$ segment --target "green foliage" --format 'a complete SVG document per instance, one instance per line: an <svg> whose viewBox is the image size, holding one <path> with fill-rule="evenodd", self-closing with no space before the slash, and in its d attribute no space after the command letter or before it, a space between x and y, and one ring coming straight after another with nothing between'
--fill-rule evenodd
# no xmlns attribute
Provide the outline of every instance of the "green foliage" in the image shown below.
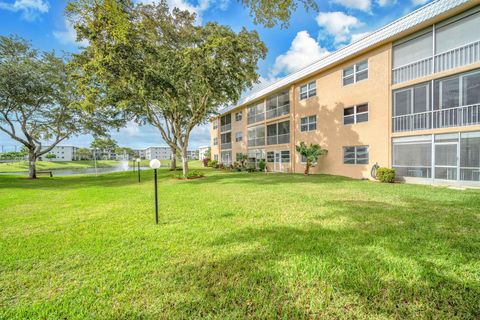
<svg viewBox="0 0 480 320"><path fill-rule="evenodd" d="M211 158L211 148L209 147L205 152L204 154L205 158Z"/></svg>
<svg viewBox="0 0 480 320"><path fill-rule="evenodd" d="M173 175L174 178L179 179L194 179L204 177L204 173L200 171L194 170L193 171L189 171L186 177L180 172Z"/></svg>
<svg viewBox="0 0 480 320"><path fill-rule="evenodd" d="M90 147L94 149L98 149L104 151L113 151L118 148L118 146L117 142L113 139L109 137L95 137L93 141L91 142Z"/></svg>
<svg viewBox="0 0 480 320"><path fill-rule="evenodd" d="M21 159L27 154L24 152L3 152L5 153L0 153L0 160L16 160Z"/></svg>
<svg viewBox="0 0 480 320"><path fill-rule="evenodd" d="M56 157L56 155L54 154L48 154L44 157L47 159L55 159Z"/></svg>
<svg viewBox="0 0 480 320"><path fill-rule="evenodd" d="M208 167L216 168L218 164L218 161L216 160L209 160L208 163Z"/></svg>
<svg viewBox="0 0 480 320"><path fill-rule="evenodd" d="M279 24L283 28L289 27L289 21L293 12L297 9L299 5L302 5L306 11L313 10L318 11L318 4L313 0L276 0L272 1L266 0L241 0L242 4L246 7L250 9L250 15L253 16L255 24L261 24L269 29Z"/></svg>
<svg viewBox="0 0 480 320"><path fill-rule="evenodd" d="M124 0L118 5L113 4L114 0L79 0L68 6L69 14L81 39L88 40L89 46L75 56L73 67L79 90L85 98L81 102L86 109L93 109L102 105L114 105L141 123L149 123L158 128L165 142L183 153L187 148L191 132L195 126L206 122L222 106L236 102L244 90L251 87L258 79L257 62L266 56L266 48L255 31L242 30L235 32L229 27L210 22L199 26L195 21L195 16L187 11L169 10L165 1L146 5ZM185 156L184 161L184 175L187 170Z"/></svg>
<svg viewBox="0 0 480 320"><path fill-rule="evenodd" d="M266 163L264 159L261 159L258 164L259 168L259 169L261 172L265 171L266 165Z"/></svg>
<svg viewBox="0 0 480 320"><path fill-rule="evenodd" d="M324 149L323 150L319 144L310 144L310 146L307 146L303 141L298 145L296 146L296 150L300 155L305 157L306 159L306 166L304 174L307 175L309 174L310 167L315 166L320 156L328 154L328 150Z"/></svg>
<svg viewBox="0 0 480 320"><path fill-rule="evenodd" d="M76 152L76 156L77 156L79 160L87 160L91 158L92 158L92 150L91 150L87 148L79 148Z"/></svg>
<svg viewBox="0 0 480 320"><path fill-rule="evenodd" d="M395 181L396 173L394 169L387 168L383 167L381 167L377 170L376 179L383 183L394 183Z"/></svg>

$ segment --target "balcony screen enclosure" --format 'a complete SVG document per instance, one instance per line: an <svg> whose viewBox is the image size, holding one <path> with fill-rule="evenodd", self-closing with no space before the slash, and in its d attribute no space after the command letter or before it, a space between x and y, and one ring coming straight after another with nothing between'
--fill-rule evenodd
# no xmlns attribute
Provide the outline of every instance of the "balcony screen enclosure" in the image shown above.
<svg viewBox="0 0 480 320"><path fill-rule="evenodd" d="M398 177L418 178L431 179L429 180L467 181L480 182L480 132L463 132L461 133L455 133L431 135L402 138L395 138L393 141L393 165Z"/></svg>

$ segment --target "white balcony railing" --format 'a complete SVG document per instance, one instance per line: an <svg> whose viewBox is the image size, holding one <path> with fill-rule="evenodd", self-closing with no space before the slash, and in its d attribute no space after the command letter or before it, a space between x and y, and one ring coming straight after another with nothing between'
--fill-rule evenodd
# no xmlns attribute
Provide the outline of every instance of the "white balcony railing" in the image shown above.
<svg viewBox="0 0 480 320"><path fill-rule="evenodd" d="M393 132L400 132L440 128L456 127L480 124L480 104L473 104L475 105L462 106L458 107L424 112L420 113L397 116L392 118L393 124Z"/></svg>
<svg viewBox="0 0 480 320"><path fill-rule="evenodd" d="M221 145L221 149L224 150L230 149L232 148L232 144L231 142L229 143L222 143Z"/></svg>
<svg viewBox="0 0 480 320"><path fill-rule="evenodd" d="M451 50L446 52L435 55L435 72L441 72L450 69L474 63L480 61L480 40Z"/></svg>
<svg viewBox="0 0 480 320"><path fill-rule="evenodd" d="M392 69L393 80L394 85L395 84L411 80L432 74L432 57L420 60L407 65L402 66Z"/></svg>
<svg viewBox="0 0 480 320"><path fill-rule="evenodd" d="M267 143L268 145L279 144L288 144L290 141L290 134L281 134L283 135L268 136L267 139Z"/></svg>
<svg viewBox="0 0 480 320"><path fill-rule="evenodd" d="M257 146L264 146L265 144L265 138L263 137L261 138L250 139L247 141L247 145L248 147Z"/></svg>
<svg viewBox="0 0 480 320"><path fill-rule="evenodd" d="M280 106L274 109L267 110L266 113L266 118L269 119L277 117L288 114L290 111L289 104L285 104L287 105Z"/></svg>
<svg viewBox="0 0 480 320"><path fill-rule="evenodd" d="M224 124L226 125L222 125L221 128L221 132L231 131L231 124Z"/></svg>
<svg viewBox="0 0 480 320"><path fill-rule="evenodd" d="M440 72L451 69L478 62L480 62L480 41L476 41L448 51L438 54L433 57L429 57L409 64L392 69L392 78L393 84L399 83L415 79L432 74L433 72ZM433 68L433 63L434 65L434 71Z"/></svg>

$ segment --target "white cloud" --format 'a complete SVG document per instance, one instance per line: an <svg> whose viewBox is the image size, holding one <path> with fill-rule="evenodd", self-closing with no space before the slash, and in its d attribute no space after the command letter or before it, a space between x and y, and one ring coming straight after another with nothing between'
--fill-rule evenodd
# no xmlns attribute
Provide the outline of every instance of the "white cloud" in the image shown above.
<svg viewBox="0 0 480 320"><path fill-rule="evenodd" d="M138 136L140 132L140 128L138 124L133 121L129 121L126 125L126 127L122 129L129 135L132 136Z"/></svg>
<svg viewBox="0 0 480 320"><path fill-rule="evenodd" d="M14 12L21 12L21 17L26 20L31 21L35 20L40 14L45 13L49 11L49 5L48 1L44 0L16 0L12 3L7 2L3 1L0 1L0 9L6 10Z"/></svg>
<svg viewBox="0 0 480 320"><path fill-rule="evenodd" d="M397 0L378 0L376 1L377 3L380 7L384 7L393 5L397 3Z"/></svg>
<svg viewBox="0 0 480 320"><path fill-rule="evenodd" d="M355 17L346 14L342 12L320 12L317 17L317 22L320 27L326 32L328 36L333 36L335 44L339 44L347 42L351 39L351 30L357 28L361 27L363 23Z"/></svg>
<svg viewBox="0 0 480 320"><path fill-rule="evenodd" d="M65 19L64 21L65 29L62 31L54 31L53 34L56 39L59 40L60 43L65 44L74 44L84 46L88 46L88 41L84 40L77 42L77 37L76 32L73 25L72 24L69 20Z"/></svg>
<svg viewBox="0 0 480 320"><path fill-rule="evenodd" d="M284 54L278 56L272 69L272 74L275 76L285 73L292 73L313 62L318 60L329 53L326 49L322 48L316 40L311 37L307 31L300 31L293 40L289 50Z"/></svg>
<svg viewBox="0 0 480 320"><path fill-rule="evenodd" d="M354 9L369 12L371 11L371 0L333 0L332 2L343 6L350 9Z"/></svg>
<svg viewBox="0 0 480 320"><path fill-rule="evenodd" d="M422 5L430 1L428 0L411 0L411 3L415 6Z"/></svg>
<svg viewBox="0 0 480 320"><path fill-rule="evenodd" d="M207 10L212 4L210 0L199 0L195 6L187 0L167 0L167 4L170 9L177 8L181 10L186 10L192 13L196 13L196 22L201 25L202 20L202 16L203 12ZM151 3L155 3L159 0L136 0L137 2L146 4ZM222 7L228 6L228 4L222 3L219 5Z"/></svg>

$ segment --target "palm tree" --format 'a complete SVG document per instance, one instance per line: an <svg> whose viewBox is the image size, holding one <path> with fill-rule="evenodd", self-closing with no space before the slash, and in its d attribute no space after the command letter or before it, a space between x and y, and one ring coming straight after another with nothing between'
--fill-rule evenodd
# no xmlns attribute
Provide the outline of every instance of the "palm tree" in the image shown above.
<svg viewBox="0 0 480 320"><path fill-rule="evenodd" d="M319 156L328 154L328 150L324 149L323 150L319 144L310 144L310 146L307 146L304 142L300 142L300 144L296 146L296 149L298 153L306 158L306 165L304 173L305 175L309 175L309 171L311 167L315 165L319 157Z"/></svg>

